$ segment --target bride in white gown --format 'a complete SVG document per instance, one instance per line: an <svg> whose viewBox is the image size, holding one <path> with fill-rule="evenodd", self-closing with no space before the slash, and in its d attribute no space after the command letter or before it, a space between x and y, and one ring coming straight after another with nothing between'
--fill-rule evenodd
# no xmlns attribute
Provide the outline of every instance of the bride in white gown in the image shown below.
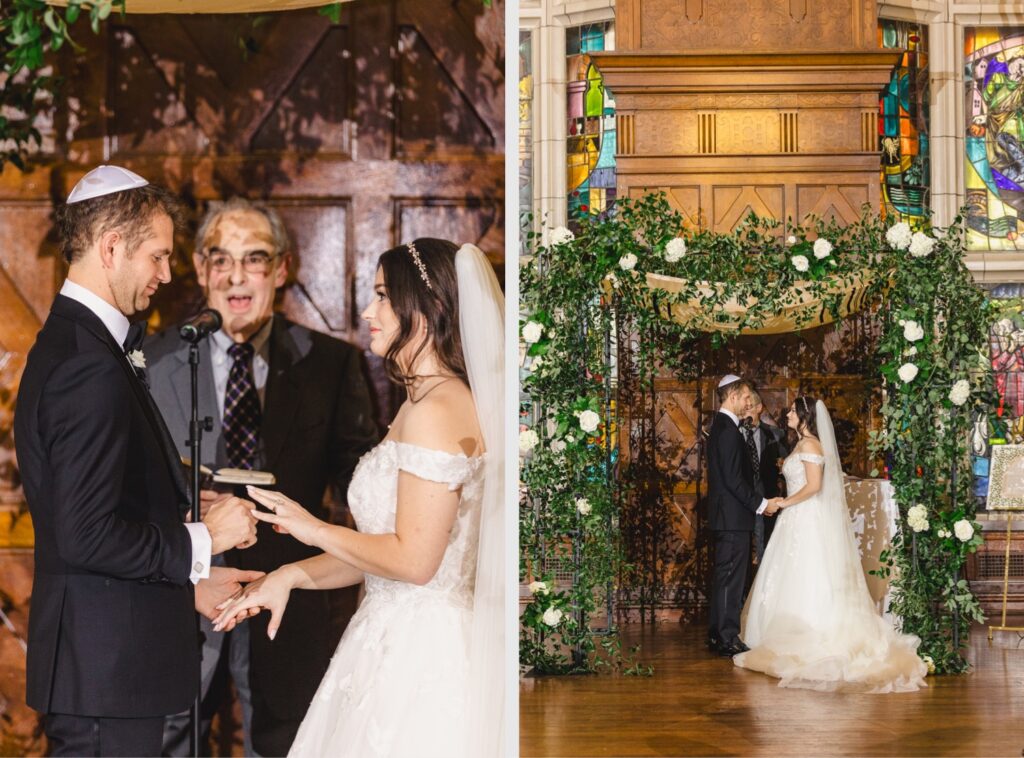
<svg viewBox="0 0 1024 758"><path fill-rule="evenodd" d="M292 589L326 589L365 582L365 598L349 624L299 730L289 756L474 756L503 754L503 536L503 297L489 263L477 247L421 238L382 254L378 268L373 302L362 315L370 327L372 352L384 358L389 377L407 387L408 400L401 406L385 439L358 462L348 492L348 503L359 531L323 523L280 493L250 488L251 496L270 510L255 515L325 554L275 570L224 605L216 627L225 628L266 608L272 613L267 631L273 638Z"/></svg>
<svg viewBox="0 0 1024 758"><path fill-rule="evenodd" d="M823 403L801 395L788 412L787 425L797 433L798 443L782 467L789 496L778 501L781 511L743 611L741 637L751 650L733 657L735 665L780 678L779 686L829 691L906 692L925 686L926 665L917 655L919 638L897 632L880 616L869 595L845 499L844 481L831 418Z"/></svg>

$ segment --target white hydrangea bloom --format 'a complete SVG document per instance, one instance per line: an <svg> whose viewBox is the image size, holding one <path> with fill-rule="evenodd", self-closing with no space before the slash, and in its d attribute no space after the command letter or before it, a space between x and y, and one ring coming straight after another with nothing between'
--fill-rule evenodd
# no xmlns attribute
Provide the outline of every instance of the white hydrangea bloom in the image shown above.
<svg viewBox="0 0 1024 758"><path fill-rule="evenodd" d="M533 321L529 321L522 327L522 336L524 341L528 344L533 344L540 340L543 334L544 327L541 323Z"/></svg>
<svg viewBox="0 0 1024 758"><path fill-rule="evenodd" d="M929 523L927 517L927 509L921 503L913 506L908 510L907 521L908 524L914 532L921 532L926 531L929 527Z"/></svg>
<svg viewBox="0 0 1024 758"><path fill-rule="evenodd" d="M955 382L949 393L949 398L952 403L957 406L963 405L968 399L970 395L970 385L967 379L962 379Z"/></svg>
<svg viewBox="0 0 1024 758"><path fill-rule="evenodd" d="M637 256L632 253L628 253L620 258L618 265L622 270L627 271L632 270L635 266L637 262Z"/></svg>
<svg viewBox="0 0 1024 758"><path fill-rule="evenodd" d="M814 242L813 249L813 253L815 258L820 260L826 258L831 254L833 247L829 241L823 238L819 238Z"/></svg>
<svg viewBox="0 0 1024 758"><path fill-rule="evenodd" d="M550 232L550 238L551 244L556 245L565 244L574 240L575 238L574 233L565 226L559 226Z"/></svg>
<svg viewBox="0 0 1024 758"><path fill-rule="evenodd" d="M589 515L592 511L592 507L587 498L576 498L575 502L576 508L579 513L584 516Z"/></svg>
<svg viewBox="0 0 1024 758"><path fill-rule="evenodd" d="M912 237L909 247L909 251L913 257L924 257L930 255L935 244L935 240L922 232L915 232Z"/></svg>
<svg viewBox="0 0 1024 758"><path fill-rule="evenodd" d="M520 432L519 441L519 448L521 453L527 453L534 449L539 442L539 438L535 430L527 429Z"/></svg>
<svg viewBox="0 0 1024 758"><path fill-rule="evenodd" d="M677 237L669 241L665 249L665 260L670 263L674 263L680 260L686 254L687 250L685 239Z"/></svg>
<svg viewBox="0 0 1024 758"><path fill-rule="evenodd" d="M905 250L911 245L912 235L909 224L905 222L899 222L888 229L886 233L886 240L892 249L901 250Z"/></svg>

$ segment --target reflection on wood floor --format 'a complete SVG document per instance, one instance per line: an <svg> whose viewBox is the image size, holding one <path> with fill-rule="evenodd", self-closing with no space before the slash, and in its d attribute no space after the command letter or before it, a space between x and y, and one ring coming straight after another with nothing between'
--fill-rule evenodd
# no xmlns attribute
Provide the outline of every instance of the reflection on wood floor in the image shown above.
<svg viewBox="0 0 1024 758"><path fill-rule="evenodd" d="M668 624L651 629L635 625L623 629L623 649L641 643L641 661L655 666L654 677L607 675L525 678L520 685L520 756L834 756L1024 756L1024 640L1016 633L998 632L989 644L985 626L972 629L968 657L974 668L968 676L928 677L929 688L914 693L887 695L840 695L778 688L776 679L733 667L731 661L713 656L703 648L704 627Z"/></svg>

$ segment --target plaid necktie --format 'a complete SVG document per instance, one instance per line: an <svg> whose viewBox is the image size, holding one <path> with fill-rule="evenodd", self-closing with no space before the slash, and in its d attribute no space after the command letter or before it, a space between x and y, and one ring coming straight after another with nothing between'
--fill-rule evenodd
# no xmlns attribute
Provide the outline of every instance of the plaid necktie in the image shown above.
<svg viewBox="0 0 1024 758"><path fill-rule="evenodd" d="M252 366L254 349L250 343L236 343L229 347L228 352L233 361L229 374L225 393L223 429L229 465L235 468L255 469L261 414L259 400L253 376Z"/></svg>
<svg viewBox="0 0 1024 758"><path fill-rule="evenodd" d="M755 430L750 427L743 427L741 429L747 445L753 470L753 475L756 480L759 475L759 457L757 449L756 442L754 438Z"/></svg>

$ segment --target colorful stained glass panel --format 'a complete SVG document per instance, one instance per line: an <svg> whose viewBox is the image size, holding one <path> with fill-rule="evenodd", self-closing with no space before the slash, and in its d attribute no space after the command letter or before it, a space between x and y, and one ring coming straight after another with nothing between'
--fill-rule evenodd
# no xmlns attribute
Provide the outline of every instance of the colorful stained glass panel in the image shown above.
<svg viewBox="0 0 1024 758"><path fill-rule="evenodd" d="M892 222L905 221L916 229L927 225L930 204L929 125L929 85L927 45L928 31L925 25L881 18L879 22L879 45L883 48L898 48L906 50L880 98L879 119L879 146L881 154L881 190L883 215Z"/></svg>
<svg viewBox="0 0 1024 758"><path fill-rule="evenodd" d="M967 208L968 250L1024 250L1024 119L1024 27L970 27L965 29L964 52L965 112L965 201Z"/></svg>
<svg viewBox="0 0 1024 758"><path fill-rule="evenodd" d="M588 53L613 49L613 30L611 21L569 28L566 32L567 78L567 175L568 213L570 222L581 214L600 215L615 202L615 164L616 136L614 99L605 86L602 75Z"/></svg>
<svg viewBox="0 0 1024 758"><path fill-rule="evenodd" d="M521 233L521 243L525 245L526 233L529 229L529 216L533 206L533 92L532 37L530 31L520 31L519 50L519 198Z"/></svg>

